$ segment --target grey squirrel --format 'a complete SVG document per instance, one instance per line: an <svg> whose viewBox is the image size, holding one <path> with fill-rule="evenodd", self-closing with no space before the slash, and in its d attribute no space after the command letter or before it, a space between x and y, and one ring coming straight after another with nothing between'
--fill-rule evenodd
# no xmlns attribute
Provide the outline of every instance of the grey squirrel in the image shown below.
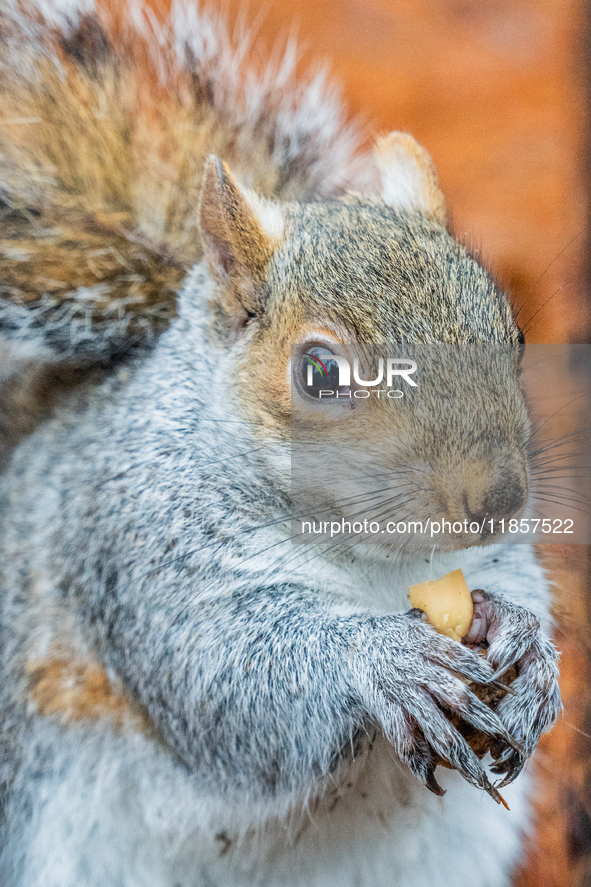
<svg viewBox="0 0 591 887"><path fill-rule="evenodd" d="M1 13L2 63L1 394L4 461L1 491L0 882L7 887L209 887L213 885L488 885L508 885L530 818L531 777L520 770L560 711L556 650L549 638L550 585L529 546L480 546L481 538L465 537L455 551L390 557L384 548L311 550L290 546L290 365L293 345L320 344L330 352L342 342L517 343L521 340L506 295L446 229L444 201L429 157L409 135L390 134L375 148L382 192L372 193L373 160L354 152L354 133L345 126L337 99L316 79L291 87L282 66L250 80L243 75L241 49L227 43L222 26L189 3L174 6L169 24L157 25L137 6L26 4L4 0ZM500 437L443 438L443 408L436 403L412 431L412 445L431 465L410 475L415 498L450 513L518 513L527 493L527 416L516 380L495 408ZM488 658L433 631L407 603L407 585L460 566L476 596ZM502 808L486 770L445 714L456 714L492 737L493 771L504 774L511 813ZM515 662L520 673L496 714L480 702L457 676L485 683ZM474 394L463 403L465 423L487 423L482 401ZM384 449L392 444L392 431L382 423ZM434 772L442 757L453 769Z"/></svg>

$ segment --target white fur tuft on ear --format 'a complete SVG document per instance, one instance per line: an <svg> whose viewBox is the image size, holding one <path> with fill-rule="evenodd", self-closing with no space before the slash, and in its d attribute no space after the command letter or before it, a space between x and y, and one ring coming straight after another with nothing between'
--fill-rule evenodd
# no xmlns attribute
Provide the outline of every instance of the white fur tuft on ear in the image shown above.
<svg viewBox="0 0 591 887"><path fill-rule="evenodd" d="M256 193L242 186L241 190L244 198L258 222L262 231L269 239L273 243L277 245L282 242L284 233L284 217L280 205L275 202L259 197Z"/></svg>
<svg viewBox="0 0 591 887"><path fill-rule="evenodd" d="M419 212L441 225L445 226L446 222L445 200L439 186L433 163L427 151L419 145L413 137L405 133L394 132L378 139L375 148L375 154L382 181L382 197L386 203L398 209Z"/></svg>

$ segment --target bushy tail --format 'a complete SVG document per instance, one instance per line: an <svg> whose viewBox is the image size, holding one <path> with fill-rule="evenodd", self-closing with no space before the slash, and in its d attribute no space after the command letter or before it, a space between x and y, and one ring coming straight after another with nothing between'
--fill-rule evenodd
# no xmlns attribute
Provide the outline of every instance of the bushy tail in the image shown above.
<svg viewBox="0 0 591 887"><path fill-rule="evenodd" d="M297 81L293 46L258 75L246 69L248 38L229 40L224 23L187 0L174 3L169 19L160 23L136 0L57 3L53 0L0 0L0 334L28 342L39 335L52 354L88 362L107 361L136 343L149 341L168 323L175 310L175 294L188 268L200 257L196 215L203 159L212 151L227 161L242 181L264 195L287 199L312 199L360 185L360 165L355 159L357 132L346 120L338 95L320 72Z"/></svg>

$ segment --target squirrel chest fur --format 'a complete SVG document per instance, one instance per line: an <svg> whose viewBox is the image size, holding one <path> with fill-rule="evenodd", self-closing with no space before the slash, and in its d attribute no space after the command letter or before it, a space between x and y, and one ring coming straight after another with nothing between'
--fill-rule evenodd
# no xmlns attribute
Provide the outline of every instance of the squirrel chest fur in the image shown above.
<svg viewBox="0 0 591 887"><path fill-rule="evenodd" d="M288 89L281 68L244 88L235 71L239 58L217 25L189 3L175 5L170 23L156 29L132 2L116 23L109 4L58 11L6 2L0 10L6 70L1 91L2 199L0 330L0 431L4 448L0 493L0 882L7 887L227 887L231 885L371 885L503 887L509 883L529 821L530 776L521 769L558 715L557 654L549 638L549 585L531 547L483 545L481 535L466 532L451 551L400 551L388 546L292 546L290 535L290 446L292 418L308 408L291 395L294 363L306 349L393 342L416 345L493 343L516 349L521 339L506 296L446 228L445 206L430 159L409 135L394 133L378 141L374 159L357 155L336 99L315 81ZM366 429L382 470L401 496L400 514L432 513L453 519L519 513L528 496L528 419L516 375L453 402L457 419L449 426L449 403L432 396L404 422L381 400L367 409ZM460 567L478 599L488 657L431 630L407 605L407 586ZM500 805L491 774L453 726L450 713L491 736L492 771L503 777L510 814ZM484 683L514 664L519 674L495 713L470 692L468 680ZM327 442L334 431L314 412L314 435ZM442 757L452 769L434 771Z"/></svg>

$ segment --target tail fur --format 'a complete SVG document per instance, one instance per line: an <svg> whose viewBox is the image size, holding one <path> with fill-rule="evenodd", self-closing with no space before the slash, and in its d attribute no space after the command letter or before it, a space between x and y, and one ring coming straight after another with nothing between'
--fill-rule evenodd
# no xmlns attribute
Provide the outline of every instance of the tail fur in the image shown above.
<svg viewBox="0 0 591 887"><path fill-rule="evenodd" d="M175 295L188 268L201 257L196 216L203 160L212 151L227 161L243 182L267 197L312 199L360 186L361 167L356 157L357 129L347 122L338 95L320 71L299 81L293 76L297 58L292 44L260 74L246 68L249 36L230 40L219 17L202 11L190 0L177 0L167 21L160 22L137 0L78 0L0 0L0 265L0 335L28 342L39 339L54 355L87 363L106 362L135 344L150 342L168 323L175 310Z"/></svg>

